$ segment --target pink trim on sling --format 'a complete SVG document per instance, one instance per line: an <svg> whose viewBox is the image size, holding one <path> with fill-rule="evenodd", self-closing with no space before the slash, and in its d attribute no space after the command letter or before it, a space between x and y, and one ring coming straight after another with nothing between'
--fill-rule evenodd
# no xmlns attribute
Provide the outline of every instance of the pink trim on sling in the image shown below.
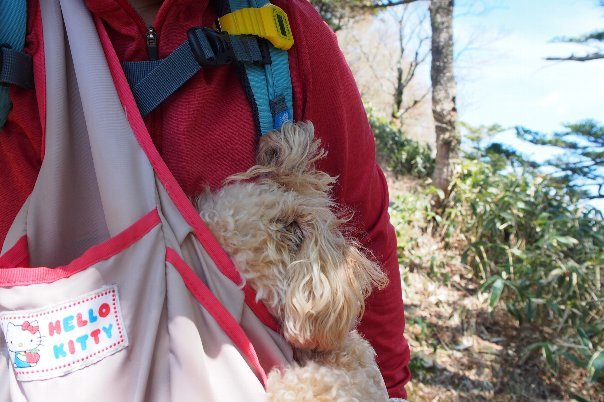
<svg viewBox="0 0 604 402"><path fill-rule="evenodd" d="M248 284L243 287L245 299L244 298L245 302L248 306L261 321L263 324L275 332L281 333L281 326L277 320L271 315L266 307L262 301L256 301L256 292Z"/></svg>
<svg viewBox="0 0 604 402"><path fill-rule="evenodd" d="M6 256L15 250L14 255L21 257L24 246L27 253L27 238L23 237L15 246L0 259L0 287L22 286L45 283L52 283L71 276L86 269L95 264L115 256L135 243L161 223L158 210L153 210L127 229L110 239L87 250L84 254L67 265L55 268L43 267L30 268L26 267L13 267L8 264L4 267L5 257L9 262L11 256Z"/></svg>
<svg viewBox="0 0 604 402"><path fill-rule="evenodd" d="M231 260L207 227L170 171L154 145L137 106L122 68L104 26L98 17L94 17L96 28L120 99L125 109L127 118L139 144L147 156L157 176L187 223L192 227L197 238L220 271L235 284L242 285L243 281ZM258 318L268 327L280 333L280 325L268 311L264 304L256 302L255 291L245 285L245 299L246 303Z"/></svg>
<svg viewBox="0 0 604 402"><path fill-rule="evenodd" d="M215 239L190 202L163 160L152 141L139 111L116 54L112 47L107 33L99 19L95 16L95 21L100 40L106 55L109 67L121 101L125 109L128 120L139 144L147 156L161 182L187 222L195 231L197 237L223 274L236 284L243 284L240 276L226 253Z"/></svg>
<svg viewBox="0 0 604 402"><path fill-rule="evenodd" d="M166 254L166 261L170 263L178 272L187 288L198 301L210 314L230 338L244 356L258 378L265 387L267 379L266 374L260 363L254 348L251 342L239 324L205 284L182 259L176 251L167 247Z"/></svg>

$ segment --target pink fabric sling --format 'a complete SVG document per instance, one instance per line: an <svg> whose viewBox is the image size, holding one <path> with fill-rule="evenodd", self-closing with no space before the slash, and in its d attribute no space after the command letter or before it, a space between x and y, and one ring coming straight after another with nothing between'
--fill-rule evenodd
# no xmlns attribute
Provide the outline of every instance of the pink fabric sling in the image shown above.
<svg viewBox="0 0 604 402"><path fill-rule="evenodd" d="M4 243L0 257L0 402L66 400L99 401L265 401L264 384L269 369L292 362L292 351L263 305L255 303L253 292L244 287L230 260L214 239L155 150L107 37L100 34L82 0L45 0L40 2L43 21L46 85L39 93L46 93L45 158L34 190L16 219Z"/></svg>

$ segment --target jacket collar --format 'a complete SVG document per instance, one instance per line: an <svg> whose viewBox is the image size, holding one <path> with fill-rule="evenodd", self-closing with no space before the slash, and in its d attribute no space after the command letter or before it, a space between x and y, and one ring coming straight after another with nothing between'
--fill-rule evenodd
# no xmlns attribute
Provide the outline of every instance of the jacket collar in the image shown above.
<svg viewBox="0 0 604 402"><path fill-rule="evenodd" d="M108 33L115 50L120 60L143 60L147 59L146 42L147 26L127 0L85 0L86 5L93 15L101 20ZM186 39L186 28L201 25L210 25L214 22L216 13L210 4L214 0L164 0L156 17L153 26L159 37L160 54L164 56L172 51Z"/></svg>

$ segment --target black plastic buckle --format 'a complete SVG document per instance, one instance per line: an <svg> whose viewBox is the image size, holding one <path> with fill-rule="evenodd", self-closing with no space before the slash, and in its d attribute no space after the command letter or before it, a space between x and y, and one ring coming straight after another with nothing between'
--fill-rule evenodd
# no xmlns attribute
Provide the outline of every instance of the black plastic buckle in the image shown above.
<svg viewBox="0 0 604 402"><path fill-rule="evenodd" d="M189 45L195 58L199 65L204 67L209 66L220 66L232 63L236 58L230 41L229 36L226 32L219 32L207 27L192 27L187 33ZM205 40L199 38L203 36Z"/></svg>

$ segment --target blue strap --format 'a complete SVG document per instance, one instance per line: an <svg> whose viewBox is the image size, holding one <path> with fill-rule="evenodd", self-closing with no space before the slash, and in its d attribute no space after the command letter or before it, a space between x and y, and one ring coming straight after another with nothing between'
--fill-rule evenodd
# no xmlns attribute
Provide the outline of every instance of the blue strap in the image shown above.
<svg viewBox="0 0 604 402"><path fill-rule="evenodd" d="M241 63L263 63L265 58L259 48L257 42L254 38L247 38L230 36L225 33L221 34L207 28L196 27L190 30L188 36L188 40L167 57L161 60L156 60L136 62L126 62L122 64L126 76L140 111L143 116L147 115L204 67L223 65L234 61Z"/></svg>
<svg viewBox="0 0 604 402"><path fill-rule="evenodd" d="M15 51L20 52L24 49L27 21L27 7L26 0L0 0L0 45L10 48ZM9 91L7 86L1 84L0 89L0 128L4 126L9 112L11 108L11 103L9 97ZM4 61L0 60L0 69L5 70L4 66L5 62L9 62L10 58Z"/></svg>
<svg viewBox="0 0 604 402"><path fill-rule="evenodd" d="M293 98L288 56L287 52L276 48L268 43L272 63L264 66L258 66L246 64L243 71L245 87L251 102L253 110L256 115L256 122L260 135L264 135L273 130L281 128L282 124L293 119ZM239 9L253 7L261 7L267 4L269 0L227 0L231 12Z"/></svg>

